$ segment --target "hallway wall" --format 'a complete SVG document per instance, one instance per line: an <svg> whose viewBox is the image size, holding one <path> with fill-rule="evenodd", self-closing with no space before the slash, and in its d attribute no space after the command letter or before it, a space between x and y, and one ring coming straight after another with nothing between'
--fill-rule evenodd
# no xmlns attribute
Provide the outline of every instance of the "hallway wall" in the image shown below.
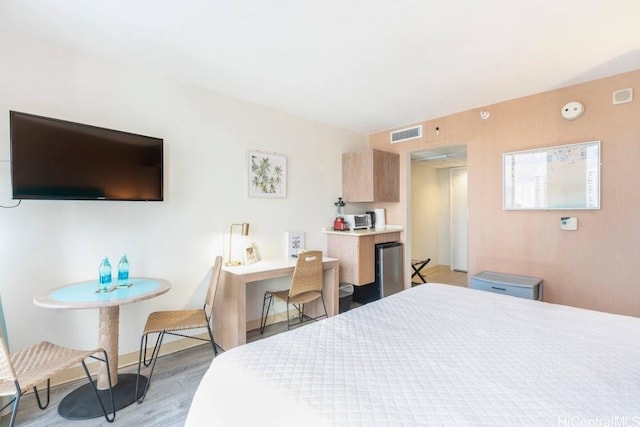
<svg viewBox="0 0 640 427"><path fill-rule="evenodd" d="M412 162L411 167L411 230L411 259L422 259L431 258L428 268L440 265L450 266L450 168L433 168L422 165L418 162Z"/></svg>
<svg viewBox="0 0 640 427"><path fill-rule="evenodd" d="M421 165L417 162L413 162L411 170L412 193L411 216L411 231L412 235L411 254L411 259L423 259L432 258L429 267L439 264L439 246L441 217L440 212L441 201L438 174L438 170Z"/></svg>

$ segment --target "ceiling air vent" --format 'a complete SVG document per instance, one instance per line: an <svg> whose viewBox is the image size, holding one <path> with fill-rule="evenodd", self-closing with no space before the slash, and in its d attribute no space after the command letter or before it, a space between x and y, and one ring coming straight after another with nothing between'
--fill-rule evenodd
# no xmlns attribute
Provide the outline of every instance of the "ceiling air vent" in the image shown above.
<svg viewBox="0 0 640 427"><path fill-rule="evenodd" d="M417 126L403 129L391 132L390 135L390 143L395 143L402 142L422 137L422 124Z"/></svg>

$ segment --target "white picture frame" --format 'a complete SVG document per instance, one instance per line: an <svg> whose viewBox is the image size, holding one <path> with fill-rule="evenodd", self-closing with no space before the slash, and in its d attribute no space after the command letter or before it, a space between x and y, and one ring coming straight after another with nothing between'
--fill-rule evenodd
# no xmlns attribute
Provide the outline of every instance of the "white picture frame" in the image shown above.
<svg viewBox="0 0 640 427"><path fill-rule="evenodd" d="M248 197L275 198L286 198L287 182L287 160L286 156L281 154L256 151L249 151L248 156Z"/></svg>
<svg viewBox="0 0 640 427"><path fill-rule="evenodd" d="M260 260L257 249L257 248L254 242L253 244L245 249L245 264L248 265L253 264L259 261Z"/></svg>

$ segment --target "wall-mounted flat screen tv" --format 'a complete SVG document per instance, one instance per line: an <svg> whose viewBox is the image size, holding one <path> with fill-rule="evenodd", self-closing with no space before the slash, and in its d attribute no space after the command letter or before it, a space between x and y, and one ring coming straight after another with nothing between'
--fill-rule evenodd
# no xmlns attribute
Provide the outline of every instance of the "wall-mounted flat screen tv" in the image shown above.
<svg viewBox="0 0 640 427"><path fill-rule="evenodd" d="M109 129L14 111L10 111L11 155L11 171L13 199L80 200L163 201L163 139Z"/></svg>

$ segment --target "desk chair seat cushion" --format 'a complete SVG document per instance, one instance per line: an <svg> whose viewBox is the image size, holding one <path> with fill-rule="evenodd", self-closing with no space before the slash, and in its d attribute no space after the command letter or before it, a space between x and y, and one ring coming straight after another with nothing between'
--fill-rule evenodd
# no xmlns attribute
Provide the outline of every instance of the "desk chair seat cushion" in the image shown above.
<svg viewBox="0 0 640 427"><path fill-rule="evenodd" d="M0 396L13 396L16 392L15 379L17 379L22 392L29 390L44 379L48 378L73 366L85 359L103 350L100 349L90 350L77 350L63 347L45 341L32 345L21 351L10 355L11 365L13 365L13 375L9 364L2 363L1 368Z"/></svg>
<svg viewBox="0 0 640 427"><path fill-rule="evenodd" d="M158 333L164 331L177 331L207 327L208 322L206 314L204 309L192 309L188 310L173 310L154 312L149 315L145 325L143 335L151 333Z"/></svg>
<svg viewBox="0 0 640 427"><path fill-rule="evenodd" d="M321 292L317 291L310 291L295 295L289 296L289 290L285 290L281 291L267 291L267 293L281 300L285 301L289 298L289 304L305 304L315 300L321 296Z"/></svg>

